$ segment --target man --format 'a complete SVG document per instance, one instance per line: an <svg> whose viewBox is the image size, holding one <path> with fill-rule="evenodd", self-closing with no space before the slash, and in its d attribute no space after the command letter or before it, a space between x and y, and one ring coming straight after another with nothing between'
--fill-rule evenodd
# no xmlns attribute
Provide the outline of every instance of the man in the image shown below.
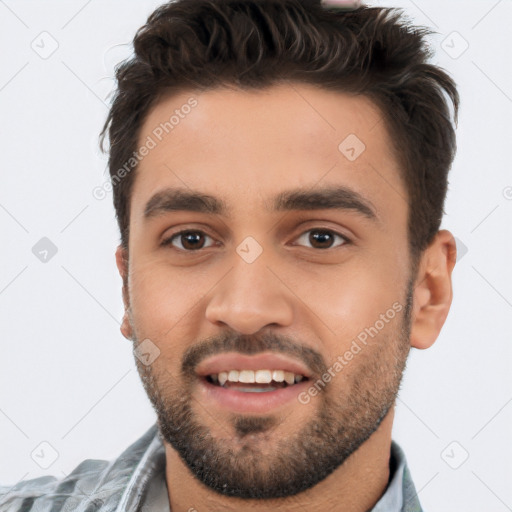
<svg viewBox="0 0 512 512"><path fill-rule="evenodd" d="M317 1L281 0L179 0L156 9L134 39L135 56L117 69L118 89L103 132L109 134L110 170L121 241L116 253L126 311L120 331L133 343L140 378L157 414L157 424L113 462L86 460L63 480L47 477L20 483L0 497L0 510L160 511L278 510L415 511L422 510L402 450L391 438L394 405L410 347L425 349L434 343L447 316L452 298L451 276L457 251L451 233L439 229L455 141L448 100L456 120L459 100L455 85L444 71L428 63L427 31L408 26L396 11L380 8L344 9Z"/></svg>

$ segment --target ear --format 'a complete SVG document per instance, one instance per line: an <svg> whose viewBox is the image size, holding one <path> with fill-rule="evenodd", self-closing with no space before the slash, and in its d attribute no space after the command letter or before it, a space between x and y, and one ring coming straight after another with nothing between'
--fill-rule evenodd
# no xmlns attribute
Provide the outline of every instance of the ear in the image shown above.
<svg viewBox="0 0 512 512"><path fill-rule="evenodd" d="M121 332L126 339L133 340L133 331L128 314L128 310L130 306L128 284L128 255L126 250L119 244L115 254L117 267L123 282L122 293L124 306L125 310L121 326L120 328Z"/></svg>
<svg viewBox="0 0 512 512"><path fill-rule="evenodd" d="M456 260L456 244L453 236L448 230L440 230L421 257L418 273L415 284L413 304L413 311L411 331L411 345L416 348L421 349L429 348L436 340L447 317L452 301L452 283L451 276Z"/></svg>

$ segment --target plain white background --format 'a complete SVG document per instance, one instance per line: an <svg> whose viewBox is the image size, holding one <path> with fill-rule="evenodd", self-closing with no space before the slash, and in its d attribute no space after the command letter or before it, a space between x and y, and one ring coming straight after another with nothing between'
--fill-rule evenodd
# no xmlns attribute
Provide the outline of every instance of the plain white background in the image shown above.
<svg viewBox="0 0 512 512"><path fill-rule="evenodd" d="M130 345L118 331L122 316L121 283L113 258L118 236L110 194L103 200L94 199L92 190L107 180L106 159L98 150L98 135L106 115L114 65L129 54L129 45L136 30L160 2L125 0L22 1L0 0L0 132L1 154L0 221L3 245L0 254L0 338L2 359L0 377L0 484L5 485L47 474L64 477L85 458L112 459L145 432L156 420L136 372ZM512 442L512 386L509 369L512 358L512 176L510 160L512 137L512 67L509 49L512 3L508 0L451 1L441 0L399 0L392 2L374 1L369 4L402 7L411 20L438 31L430 40L435 53L434 62L448 70L458 83L462 102L458 132L458 153L452 169L444 224L459 240L460 257L454 272L454 302L441 336L430 350L412 352L397 405L394 437L405 450L420 500L427 511L501 512L512 509ZM39 260L32 249L45 236L58 250L46 263Z"/></svg>

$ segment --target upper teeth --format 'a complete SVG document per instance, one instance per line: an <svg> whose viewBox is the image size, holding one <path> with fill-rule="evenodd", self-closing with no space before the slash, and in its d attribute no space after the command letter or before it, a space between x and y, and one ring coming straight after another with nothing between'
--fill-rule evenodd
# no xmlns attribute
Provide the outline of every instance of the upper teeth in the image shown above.
<svg viewBox="0 0 512 512"><path fill-rule="evenodd" d="M278 382L285 382L290 385L299 382L303 379L302 375L282 370L271 370L265 369L263 370L233 370L220 372L218 375L214 374L211 376L214 381L218 381L220 385L224 385L228 381L232 382L251 383L260 383L264 384L272 382L272 380Z"/></svg>

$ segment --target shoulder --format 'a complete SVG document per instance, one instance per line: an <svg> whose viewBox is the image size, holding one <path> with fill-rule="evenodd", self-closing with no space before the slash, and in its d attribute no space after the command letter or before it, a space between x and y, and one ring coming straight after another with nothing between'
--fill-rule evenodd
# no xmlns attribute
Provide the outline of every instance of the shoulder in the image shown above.
<svg viewBox="0 0 512 512"><path fill-rule="evenodd" d="M12 486L0 485L0 512L58 512L63 511L111 512L117 509L117 505L130 479L135 468L140 462L147 448L156 435L157 427L153 425L143 436L125 450L118 458L111 461L91 459L84 460L65 478L59 479L54 476L45 476L28 480L24 480Z"/></svg>
<svg viewBox="0 0 512 512"><path fill-rule="evenodd" d="M94 494L87 496L87 489L91 489L109 463L106 461L89 459L82 462L68 475L62 479L58 479L54 476L45 476L33 479L21 481L13 486L0 486L0 512L28 512L34 510L74 510L86 501L94 501Z"/></svg>

